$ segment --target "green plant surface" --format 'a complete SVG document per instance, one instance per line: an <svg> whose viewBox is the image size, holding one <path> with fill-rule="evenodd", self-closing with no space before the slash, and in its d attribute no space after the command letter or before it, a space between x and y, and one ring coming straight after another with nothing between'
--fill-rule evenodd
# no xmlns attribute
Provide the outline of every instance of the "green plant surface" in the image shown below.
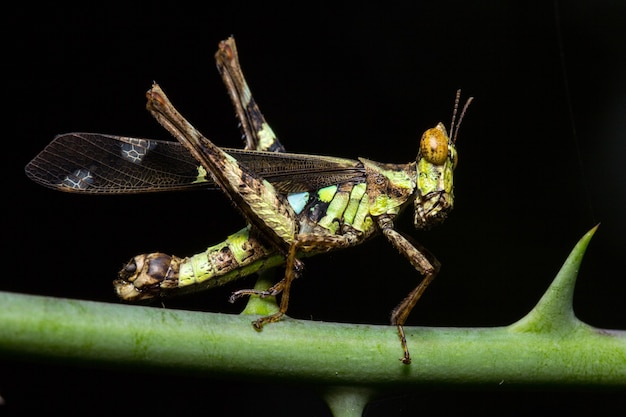
<svg viewBox="0 0 626 417"><path fill-rule="evenodd" d="M585 250L596 228L581 239L536 307L523 318L508 326L488 328L452 328L406 327L406 334L413 356L413 364L409 366L400 363L401 352L395 327L389 326L345 324L286 319L265 328L260 332L252 330L254 303L241 315L195 312L6 293L0 293L0 352L5 355L117 367L145 369L272 381L294 381L324 387L323 396L336 416L359 415L373 394L392 387L407 389L433 383L489 386L508 385L601 386L613 387L626 386L626 331L593 328L577 319L572 309L572 299L575 280ZM272 308L263 302L259 307L264 313Z"/></svg>

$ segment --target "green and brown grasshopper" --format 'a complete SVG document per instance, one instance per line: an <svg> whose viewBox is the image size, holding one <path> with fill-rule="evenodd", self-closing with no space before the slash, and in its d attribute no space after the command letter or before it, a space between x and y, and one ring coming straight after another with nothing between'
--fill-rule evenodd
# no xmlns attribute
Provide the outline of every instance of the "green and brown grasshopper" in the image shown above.
<svg viewBox="0 0 626 417"><path fill-rule="evenodd" d="M286 153L254 101L240 67L235 42L232 37L220 43L216 56L217 66L233 103L246 143L245 149L220 148L200 133L176 110L160 87L155 84L147 93L147 109L177 139L179 143L90 133L71 133L58 136L26 166L26 175L40 184L61 191L96 194L118 194L219 187L240 210L249 225L203 253L185 258L156 253L138 255L125 265L114 282L115 291L125 301L139 301L170 296L209 288L280 265L285 267L285 276L268 290L243 289L232 293L231 300L250 295L265 297L281 294L278 313L256 319L253 324L256 329L279 320L287 311L291 285L304 268L301 258L359 244L378 234L382 235L405 256L424 278L391 313L391 324L397 327L403 350L402 362L409 365L411 360L403 328L409 314L440 268L439 262L420 245L413 243L394 228L394 220L407 205L414 203L414 227L423 231L442 222L453 208L453 172L457 163L455 141L459 126L471 98L464 104L457 122L460 92L456 97L450 132L440 123L422 135L416 160L403 164L378 163L364 158L355 160L323 156Z"/></svg>

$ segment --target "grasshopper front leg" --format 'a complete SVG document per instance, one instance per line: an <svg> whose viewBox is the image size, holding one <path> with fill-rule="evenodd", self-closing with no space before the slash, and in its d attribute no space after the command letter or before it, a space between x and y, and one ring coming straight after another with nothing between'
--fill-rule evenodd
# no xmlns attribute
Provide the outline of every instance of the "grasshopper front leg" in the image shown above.
<svg viewBox="0 0 626 417"><path fill-rule="evenodd" d="M404 236L394 229L392 220L388 217L381 216L378 221L381 231L391 244L402 253L423 277L419 283L399 305L395 307L391 314L391 324L397 326L398 332L404 353L404 357L400 360L405 364L410 364L411 360L409 351L403 326L412 310L428 286L439 272L441 266L438 260L424 248L416 243L412 243Z"/></svg>

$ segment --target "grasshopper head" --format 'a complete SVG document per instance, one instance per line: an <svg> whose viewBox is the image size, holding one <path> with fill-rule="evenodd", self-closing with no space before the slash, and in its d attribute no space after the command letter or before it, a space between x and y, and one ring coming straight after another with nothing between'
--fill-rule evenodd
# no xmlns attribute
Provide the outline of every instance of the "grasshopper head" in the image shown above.
<svg viewBox="0 0 626 417"><path fill-rule="evenodd" d="M442 122L433 128L428 129L422 136L416 163L417 174L414 224L417 229L427 229L441 223L452 209L454 201L453 186L453 172L457 164L457 154L455 146L456 134L466 110L473 98L468 99L462 110L458 123L455 124L456 115L460 95L460 91L457 92L451 126L451 131L449 136Z"/></svg>
<svg viewBox="0 0 626 417"><path fill-rule="evenodd" d="M453 191L453 171L457 163L457 155L455 147L449 137L443 124L439 123L436 127L427 130L423 135L420 142L420 148L417 159L417 195L414 203L415 207L415 214L414 221L416 229L427 229L442 222L453 207L454 198Z"/></svg>

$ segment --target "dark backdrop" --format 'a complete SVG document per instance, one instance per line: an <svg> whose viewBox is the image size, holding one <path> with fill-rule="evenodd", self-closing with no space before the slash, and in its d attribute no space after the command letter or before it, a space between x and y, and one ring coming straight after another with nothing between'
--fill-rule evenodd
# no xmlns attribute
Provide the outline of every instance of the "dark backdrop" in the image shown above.
<svg viewBox="0 0 626 417"><path fill-rule="evenodd" d="M163 139L170 137L146 112L144 92L157 80L187 118L220 146L241 146L234 114L212 59L219 40L235 34L244 71L262 111L289 151L351 157L361 156L384 162L407 162L415 158L420 132L442 120L448 126L456 88L476 98L462 126L458 144L460 160L456 175L456 208L444 225L426 233L415 233L408 215L397 226L415 237L439 257L444 269L408 320L410 325L447 326L496 326L510 324L525 314L542 294L579 238L597 223L601 224L582 265L575 295L575 311L581 319L597 327L626 329L625 277L622 264L626 238L625 116L626 111L624 3L591 0L568 2L428 2L437 4L348 6L314 3L277 6L205 3L199 9L178 5L68 7L52 5L4 10L3 18L3 132L5 192L3 222L4 271L0 290L115 302L110 283L123 262L135 254L157 250L182 256L193 254L240 228L244 223L220 192L97 197L60 194L30 183L22 167L59 132L86 131ZM147 375L5 360L0 362L0 393L17 411L91 411L138 410L137 397L146 411L203 407L203 411L246 415L255 407L253 398L271 394L270 388L238 381L194 380L178 375ZM364 246L308 260L306 275L295 284L289 314L295 318L386 324L389 312L415 284L418 277L410 265L381 238ZM519 394L488 392L400 395L369 410L389 415L417 414L423 406L451 412L500 410L510 414L510 403L520 407ZM613 393L546 393L523 394L522 412L545 406L608 410L621 400ZM253 283L251 279L226 288L170 302L170 307L236 312L241 306L226 303L230 291ZM311 402L310 415L327 414L322 403L303 392L280 387L294 403ZM136 389L132 402L114 393ZM440 402L444 395L462 399L458 403ZM157 406L147 399L154 395L161 397Z"/></svg>

